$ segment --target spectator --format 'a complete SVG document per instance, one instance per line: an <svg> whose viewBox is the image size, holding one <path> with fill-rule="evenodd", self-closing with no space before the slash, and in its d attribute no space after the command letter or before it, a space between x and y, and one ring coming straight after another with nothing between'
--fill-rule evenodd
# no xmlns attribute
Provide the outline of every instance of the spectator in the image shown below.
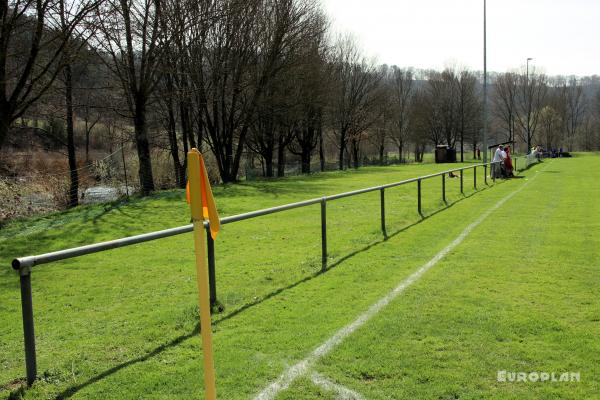
<svg viewBox="0 0 600 400"><path fill-rule="evenodd" d="M514 177L513 170L514 170L512 160L510 154L510 148L511 147L507 146L504 149L505 155L506 153L506 157L504 160L504 164L507 178L508 177Z"/></svg>
<svg viewBox="0 0 600 400"><path fill-rule="evenodd" d="M506 156L506 154L503 149L502 145L499 145L495 152L492 162L492 166L491 170L492 174L492 178L498 178L500 177L502 173L502 169L501 164L503 164L502 162Z"/></svg>

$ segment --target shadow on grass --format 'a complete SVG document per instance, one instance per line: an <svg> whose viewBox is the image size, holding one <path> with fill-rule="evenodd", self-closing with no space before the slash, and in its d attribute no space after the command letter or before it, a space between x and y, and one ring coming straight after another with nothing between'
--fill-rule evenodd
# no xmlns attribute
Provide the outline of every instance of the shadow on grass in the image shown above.
<svg viewBox="0 0 600 400"><path fill-rule="evenodd" d="M332 270L358 254L369 250L383 243L389 239L415 226L444 211L458 203L480 193L488 188L487 186L467 195L463 194L461 198L451 202L448 202L446 206L435 211L421 216L419 220L396 230L391 233L384 232L384 237L340 258L328 266L326 270L315 272L305 277L286 286L277 289L265 295L234 310L213 322L213 325L218 325L286 291L296 287ZM153 350L141 356L115 366L77 385L69 387L60 393L54 398L57 400L69 399L83 389L123 369L136 364L144 362L170 348L177 346L200 333L200 325L196 324L195 328L189 333L180 336L168 342L157 347Z"/></svg>

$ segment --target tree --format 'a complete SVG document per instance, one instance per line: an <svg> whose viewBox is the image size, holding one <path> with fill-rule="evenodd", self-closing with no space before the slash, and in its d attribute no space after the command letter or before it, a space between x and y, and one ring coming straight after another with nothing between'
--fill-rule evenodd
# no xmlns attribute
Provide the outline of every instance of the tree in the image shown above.
<svg viewBox="0 0 600 400"><path fill-rule="evenodd" d="M573 151L575 139L582 123L586 112L587 101L582 85L578 83L576 78L570 79L568 84L565 83L562 87L562 93L565 104L565 115L564 119L567 147L568 151Z"/></svg>
<svg viewBox="0 0 600 400"><path fill-rule="evenodd" d="M165 50L168 46L168 39L165 34L161 21L164 4L162 0L106 0L97 12L98 31L95 44L107 54L106 64L120 82L134 127L134 134L139 162L139 179L142 194L146 195L153 191L154 187L147 122L149 101L159 82L159 69Z"/></svg>
<svg viewBox="0 0 600 400"><path fill-rule="evenodd" d="M428 113L421 116L428 119L430 141L435 145L439 145L443 139L448 147L455 147L455 143L458 137L457 131L458 123L458 87L456 73L452 70L446 69L442 72L431 72L428 77L427 83L421 100L426 103L424 106L429 108Z"/></svg>
<svg viewBox="0 0 600 400"><path fill-rule="evenodd" d="M459 73L456 81L457 87L457 102L458 124L457 128L460 144L460 161L464 163L464 143L466 139L473 138L478 136L480 122L481 118L481 106L477 91L477 80L474 74L468 70L464 70Z"/></svg>
<svg viewBox="0 0 600 400"><path fill-rule="evenodd" d="M263 166L264 176L269 177L274 177L275 155L276 151L281 144L285 145L288 140L284 139L280 140L281 135L288 137L288 130L284 123L285 115L290 112L288 101L293 100L286 95L286 91L281 89L280 82L273 81L269 88L264 91L261 100L256 108L256 115L255 120L251 126L247 142L248 148L262 158Z"/></svg>
<svg viewBox="0 0 600 400"><path fill-rule="evenodd" d="M523 141L527 144L527 152L529 152L532 146L532 142L535 137L536 129L538 124L541 111L542 110L548 89L546 76L542 74L537 74L534 69L529 75L525 74L518 75L517 84L517 98L515 112L517 124L521 129L519 135Z"/></svg>
<svg viewBox="0 0 600 400"><path fill-rule="evenodd" d="M329 83L327 79L328 67L326 61L327 49L324 36L326 27L326 21L324 15L320 19L320 24L316 24L319 30L318 34L313 36L309 42L300 50L297 56L297 65L290 80L295 88L291 93L297 100L297 114L298 122L293 135L293 140L288 147L291 153L300 157L302 173L310 173L312 153L322 141L323 117L328 98Z"/></svg>
<svg viewBox="0 0 600 400"><path fill-rule="evenodd" d="M415 90L415 93L410 108L408 128L409 132L408 138L414 145L414 156L416 162L422 162L426 142L431 139L436 146L441 140L441 131L436 124L436 118L432 118L431 113L433 110L430 103L426 100L426 96L423 89Z"/></svg>
<svg viewBox="0 0 600 400"><path fill-rule="evenodd" d="M0 150L6 141L11 124L20 117L52 87L57 77L62 71L68 58L64 50L73 42L86 37L86 31L80 28L80 24L99 3L93 0L74 1L66 4L61 0L0 0L0 19L2 23L0 30Z"/></svg>
<svg viewBox="0 0 600 400"><path fill-rule="evenodd" d="M516 102L517 101L518 75L512 72L507 72L497 76L494 83L494 89L492 97L492 102L493 106L492 112L502 122L507 135L506 137L508 141L515 141Z"/></svg>
<svg viewBox="0 0 600 400"><path fill-rule="evenodd" d="M252 125L259 102L269 85L293 58L288 56L306 42L308 36L315 35L318 30L312 28L318 19L314 17L320 12L316 4L308 0L293 0L243 1L239 0L224 3L219 11L219 16L211 26L197 37L200 52L197 58L201 58L202 72L195 75L203 126L207 133L207 141L215 156L222 181L231 182L236 180L248 133ZM284 155L285 149L281 148L280 155Z"/></svg>
<svg viewBox="0 0 600 400"><path fill-rule="evenodd" d="M408 137L409 117L414 94L414 78L412 70L401 69L393 65L391 76L391 86L392 90L390 100L392 110L391 114L394 128L390 137L398 149L398 158L401 162L404 147Z"/></svg>
<svg viewBox="0 0 600 400"><path fill-rule="evenodd" d="M539 122L541 134L541 139L546 149L556 149L559 139L559 133L562 125L562 121L558 112L553 107L546 105L548 106L543 107L539 115Z"/></svg>
<svg viewBox="0 0 600 400"><path fill-rule="evenodd" d="M380 76L374 65L361 55L354 39L349 35L339 37L334 47L332 57L332 79L334 87L332 91L332 103L330 108L332 128L337 138L339 153L338 161L340 170L344 170L344 157L349 142L351 142L354 159L354 166L358 167L358 157L360 143L363 137L363 133L373 124L376 118L375 109L377 105L377 91L380 80Z"/></svg>

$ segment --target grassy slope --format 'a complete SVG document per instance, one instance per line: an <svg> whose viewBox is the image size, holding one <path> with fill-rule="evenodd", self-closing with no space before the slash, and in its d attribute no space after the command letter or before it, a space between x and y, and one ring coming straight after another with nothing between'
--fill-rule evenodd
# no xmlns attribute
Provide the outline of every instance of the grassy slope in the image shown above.
<svg viewBox="0 0 600 400"><path fill-rule="evenodd" d="M407 229L403 229L420 220L415 211L414 186L396 189L387 193L388 225L392 237L384 243L378 230L378 195L372 194L332 203L328 208L331 263L344 260L325 275L314 275L319 267L319 242L318 209L303 209L260 219L263 226L243 223L226 226L217 244L218 292L226 307L225 313L215 316L215 340L219 391L223 398L244 398L260 389L265 383L349 321L444 246L489 205L523 182L515 180L457 203L449 209ZM40 371L45 377L26 396L30 398L54 398L60 393L78 398L187 398L201 391L199 340L197 336L191 241L188 235L41 268L33 274ZM0 243L4 265L11 255L35 252L111 238L185 223L188 215L179 193L166 193L153 200L145 200L104 212L98 206L49 219L56 226L47 232L38 231ZM216 193L221 211L229 214L427 173L436 166L374 169L359 172L219 188ZM2 373L0 383L9 381L23 374L21 336L16 276L3 271L0 316L9 323L0 326ZM320 367L340 381L349 380L351 386L363 389L361 380L353 381L343 358L358 352L354 347L334 353L343 360L340 364L334 359ZM425 184L427 212L432 212L440 207L438 182ZM405 344L380 340L388 344L376 353L379 358L402 354ZM301 384L283 397L315 393L312 387ZM424 307L420 297L413 294L403 307ZM374 397L390 396L389 388L379 386L379 392L362 391ZM450 199L458 199L457 180L449 181ZM396 326L383 326L379 332L402 331ZM449 390L458 385L437 383L437 389ZM593 163L598 161L590 157L567 161ZM514 230L520 233L525 225L514 219ZM422 323L435 332L436 326L430 319ZM423 363L432 376L440 372L436 369ZM439 302L462 306L457 299ZM48 220L39 220L34 227L48 225ZM449 314L440 307L432 309L444 316ZM6 237L12 236L17 229L8 227ZM456 373L460 377L470 376L468 370ZM488 346L480 339L473 346ZM361 362L359 351L352 364ZM422 282L422 292L429 293L428 287ZM457 276L455 282L463 282L465 276ZM447 283L444 274L439 276L441 283ZM139 215L149 216L140 224ZM434 290L428 296L437 300ZM592 301L583 291L582 298Z"/></svg>

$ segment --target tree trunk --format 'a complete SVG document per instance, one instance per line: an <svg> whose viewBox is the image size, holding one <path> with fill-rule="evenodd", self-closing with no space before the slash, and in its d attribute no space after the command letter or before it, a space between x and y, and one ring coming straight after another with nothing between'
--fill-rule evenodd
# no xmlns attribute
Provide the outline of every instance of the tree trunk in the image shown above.
<svg viewBox="0 0 600 400"><path fill-rule="evenodd" d="M323 143L323 135L322 130L320 125L319 127L319 148L320 168L321 172L325 172L325 157Z"/></svg>
<svg viewBox="0 0 600 400"><path fill-rule="evenodd" d="M461 163L464 162L464 130L461 130L460 145L460 159Z"/></svg>
<svg viewBox="0 0 600 400"><path fill-rule="evenodd" d="M173 160L174 171L177 187L184 188L186 183L185 180L185 170L180 162L176 129L176 124L174 111L172 107L172 102L168 106L168 116L169 120L168 127L168 131L171 155Z"/></svg>
<svg viewBox="0 0 600 400"><path fill-rule="evenodd" d="M346 166L348 169L351 168L352 164L351 165L352 159L351 154L349 149L348 151L348 146L346 146L345 149L345 154Z"/></svg>
<svg viewBox="0 0 600 400"><path fill-rule="evenodd" d="M312 149L306 146L302 148L301 161L301 172L304 174L309 174L310 172L311 153Z"/></svg>
<svg viewBox="0 0 600 400"><path fill-rule="evenodd" d="M346 133L345 129L342 129L340 133L339 157L338 162L339 160L339 170L343 170L344 168L344 154L346 150Z"/></svg>
<svg viewBox="0 0 600 400"><path fill-rule="evenodd" d="M379 149L379 163L380 165L384 165L384 154L385 146L384 144L380 144Z"/></svg>
<svg viewBox="0 0 600 400"><path fill-rule="evenodd" d="M155 189L154 185L150 152L150 148L147 134L146 115L146 98L142 95L138 95L136 99L134 121L135 139L139 162L139 178L141 191L142 195L148 195Z"/></svg>
<svg viewBox="0 0 600 400"><path fill-rule="evenodd" d="M399 163L402 163L403 144L401 141L400 144L398 146L398 157Z"/></svg>
<svg viewBox="0 0 600 400"><path fill-rule="evenodd" d="M352 139L351 143L351 147L353 158L353 167L356 169L360 168L359 167L359 156L360 158L359 149L359 144L357 140L356 139Z"/></svg>
<svg viewBox="0 0 600 400"><path fill-rule="evenodd" d="M65 90L66 120L67 140L68 160L70 175L70 184L68 205L70 209L78 205L78 190L79 184L74 140L73 117L73 100L72 91L73 87L72 80L72 69L70 64L65 65Z"/></svg>
<svg viewBox="0 0 600 400"><path fill-rule="evenodd" d="M286 154L286 150L285 146L283 142L284 140L282 136L284 135L280 135L279 137L278 150L278 155L277 176L280 177L284 177L285 175Z"/></svg>
<svg viewBox="0 0 600 400"><path fill-rule="evenodd" d="M198 116L197 120L197 124L198 128L197 135L198 149L201 153L203 150L203 144L204 140L203 135L203 122L201 116Z"/></svg>
<svg viewBox="0 0 600 400"><path fill-rule="evenodd" d="M191 121L189 115L189 109L187 105L180 101L180 109L181 129L185 132L185 136L189 139L191 148L198 148L192 131Z"/></svg>
<svg viewBox="0 0 600 400"><path fill-rule="evenodd" d="M236 175L237 169L234 173L233 162L234 164L233 151L233 146L230 142L226 147L224 169L227 182L235 182L237 177Z"/></svg>
<svg viewBox="0 0 600 400"><path fill-rule="evenodd" d="M5 109L9 108L8 107L0 106L0 149L2 149L2 147L6 139L7 139L10 127L10 122L9 111Z"/></svg>
<svg viewBox="0 0 600 400"><path fill-rule="evenodd" d="M264 175L267 177L272 177L274 176L274 172L273 153L271 152L267 152L263 157L265 162L265 166Z"/></svg>

